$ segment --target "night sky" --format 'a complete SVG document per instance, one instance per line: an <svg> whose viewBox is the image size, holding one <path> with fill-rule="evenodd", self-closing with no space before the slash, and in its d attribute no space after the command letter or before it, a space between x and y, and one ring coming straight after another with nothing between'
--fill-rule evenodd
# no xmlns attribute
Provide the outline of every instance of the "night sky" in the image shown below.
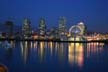
<svg viewBox="0 0 108 72"><path fill-rule="evenodd" d="M14 21L14 24L18 25L22 25L23 23L24 18L28 18L32 20L31 21L33 27L37 27L39 23L39 21L41 17L45 18L48 28L58 26L58 21L60 16L65 16L67 20L67 26L70 27L72 25L74 25L81 21L83 21L86 25L89 31L90 30L95 31L108 32L108 4L108 0L0 0L0 23L2 23L6 21L6 20L10 20Z"/></svg>

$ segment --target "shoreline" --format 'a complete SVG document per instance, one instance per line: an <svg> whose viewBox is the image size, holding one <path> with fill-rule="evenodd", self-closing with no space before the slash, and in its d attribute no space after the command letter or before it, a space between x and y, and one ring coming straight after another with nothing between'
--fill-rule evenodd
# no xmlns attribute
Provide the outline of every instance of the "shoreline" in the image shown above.
<svg viewBox="0 0 108 72"><path fill-rule="evenodd" d="M54 39L49 40L51 39L11 39L7 38L3 38L1 39L0 40L1 41L6 41L4 40L11 41L37 41L42 42L40 41L49 42L62 42L75 43L88 43L95 42L108 43L108 39L104 40L97 40L85 41L65 41L67 40L62 41L64 40Z"/></svg>

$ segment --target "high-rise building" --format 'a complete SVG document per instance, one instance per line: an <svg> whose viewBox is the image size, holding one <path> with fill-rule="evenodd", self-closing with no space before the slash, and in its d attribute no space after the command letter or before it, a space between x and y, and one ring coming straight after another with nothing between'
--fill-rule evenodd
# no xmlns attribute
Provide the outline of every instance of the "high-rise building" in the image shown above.
<svg viewBox="0 0 108 72"><path fill-rule="evenodd" d="M24 19L24 22L22 28L22 33L25 38L27 38L31 36L32 31L31 27L31 23L29 19Z"/></svg>
<svg viewBox="0 0 108 72"><path fill-rule="evenodd" d="M43 18L40 19L39 28L39 35L45 35L46 33L46 26L45 19Z"/></svg>
<svg viewBox="0 0 108 72"><path fill-rule="evenodd" d="M55 39L59 39L59 31L57 27L52 27L54 28L51 28L50 32L52 33L50 33L53 38Z"/></svg>
<svg viewBox="0 0 108 72"><path fill-rule="evenodd" d="M11 37L13 34L13 27L14 25L12 21L6 21L6 23L5 24L8 30L7 33L8 31L8 37Z"/></svg>
<svg viewBox="0 0 108 72"><path fill-rule="evenodd" d="M66 31L66 18L64 17L60 17L59 22L59 35L65 35Z"/></svg>

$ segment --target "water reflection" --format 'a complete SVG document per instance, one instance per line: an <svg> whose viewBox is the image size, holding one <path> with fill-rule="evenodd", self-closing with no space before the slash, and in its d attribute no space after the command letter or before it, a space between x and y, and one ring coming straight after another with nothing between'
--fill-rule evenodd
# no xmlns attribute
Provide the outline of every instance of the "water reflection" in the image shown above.
<svg viewBox="0 0 108 72"><path fill-rule="evenodd" d="M6 51L6 58L7 60L11 60L13 55L13 49L12 48L8 48Z"/></svg>
<svg viewBox="0 0 108 72"><path fill-rule="evenodd" d="M43 62L45 59L46 54L45 53L45 42L42 42L38 43L38 56L40 60L40 62Z"/></svg>
<svg viewBox="0 0 108 72"><path fill-rule="evenodd" d="M103 50L104 43L69 43L68 46L68 60L70 65L75 66L83 67L84 61L87 57L88 58L94 54L98 54L102 52Z"/></svg>
<svg viewBox="0 0 108 72"><path fill-rule="evenodd" d="M30 55L33 55L32 57L37 58L38 58L38 61L42 62L40 63L47 61L45 60L49 60L48 59L53 61L53 57L58 57L56 58L60 61L58 62L64 62L65 61L67 56L66 55L67 49L66 51L67 47L67 43L63 43L53 42L35 42L37 41L33 42L29 42L25 41L26 42L20 42L22 56L25 63L27 62L28 57L29 53ZM30 54L30 51L33 53ZM32 54L37 54L35 55Z"/></svg>
<svg viewBox="0 0 108 72"><path fill-rule="evenodd" d="M21 48L21 54L24 62L26 65L26 63L28 59L28 57L30 53L30 45L31 47L30 42L26 41L23 42L20 42Z"/></svg>
<svg viewBox="0 0 108 72"><path fill-rule="evenodd" d="M23 41L21 42L9 42L9 44L13 47L8 49L3 48L4 50L4 52L2 52L1 48L0 47L1 53L4 53L5 53L5 55L1 54L0 55L0 59L1 59L0 61L4 62L6 62L2 60L6 60L7 62L4 64L10 64L13 68L16 64L17 61L23 68L23 63L25 66L26 67L32 69L37 67L39 68L48 67L52 66L50 67L54 67L56 68L61 67L62 70L62 67L65 68L67 67L68 70L68 67L73 69L73 67L75 67L83 69L85 64L85 68L86 66L86 62L88 67L88 64L91 60L95 62L99 61L97 62L101 63L100 58L102 61L103 57L107 57L106 56L102 56L102 53L106 53L105 55L107 54L107 51L105 51L105 47L104 43L70 43L54 42L47 42L31 41ZM4 57L4 59L2 58ZM107 58L103 58L105 59ZM14 72L16 72L15 70ZM6 58L5 56L6 55ZM7 60L6 59L7 57ZM19 60L16 60L17 59ZM41 67L38 67L39 66Z"/></svg>
<svg viewBox="0 0 108 72"><path fill-rule="evenodd" d="M102 43L84 43L86 44L82 43L67 43L51 42L35 42L37 41L33 42L29 42L25 41L26 42L21 42L21 51L24 62L25 64L27 61L29 53L30 55L30 51L31 51L31 55L34 55L32 53L34 51L36 55L33 56L37 56L35 57L41 62L45 62L49 57L51 61L52 59L52 62L54 58L52 57L56 57L56 60L57 58L60 63L61 63L65 62L68 57L68 60L69 64L74 66L75 65L81 67L83 66L84 62L84 56L89 57L91 54L102 51L103 47L104 44Z"/></svg>
<svg viewBox="0 0 108 72"><path fill-rule="evenodd" d="M91 55L95 54L98 54L102 52L103 50L104 43L87 43L87 50L84 52L86 52L86 56L88 59Z"/></svg>
<svg viewBox="0 0 108 72"><path fill-rule="evenodd" d="M68 56L68 60L71 65L79 65L77 66L81 67L83 66L84 58L84 47L82 43L69 43Z"/></svg>

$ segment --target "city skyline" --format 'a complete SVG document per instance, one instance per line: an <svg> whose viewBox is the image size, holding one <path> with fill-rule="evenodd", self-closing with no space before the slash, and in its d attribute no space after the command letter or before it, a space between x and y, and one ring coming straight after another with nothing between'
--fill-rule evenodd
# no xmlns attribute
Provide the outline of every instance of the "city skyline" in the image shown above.
<svg viewBox="0 0 108 72"><path fill-rule="evenodd" d="M108 4L107 6L108 1L106 0L92 0L88 1L84 0L78 1L80 0L67 0L69 1L63 0L53 0L55 1L45 0L46 1L38 0L35 1L31 0L14 0L8 1L10 0L4 1L6 0L2 0L0 3L0 22L2 23L8 20L11 20L15 23L13 24L20 25L20 27L23 23L24 18L30 18L32 25L33 26L38 27L39 23L39 19L42 17L45 18L48 28L56 26L58 26L59 21L59 17L62 16L66 17L66 25L68 28L73 25L75 25L80 22L82 21L86 26L87 24L88 30L90 30L102 32L107 32L108 23L107 18L108 20Z"/></svg>

